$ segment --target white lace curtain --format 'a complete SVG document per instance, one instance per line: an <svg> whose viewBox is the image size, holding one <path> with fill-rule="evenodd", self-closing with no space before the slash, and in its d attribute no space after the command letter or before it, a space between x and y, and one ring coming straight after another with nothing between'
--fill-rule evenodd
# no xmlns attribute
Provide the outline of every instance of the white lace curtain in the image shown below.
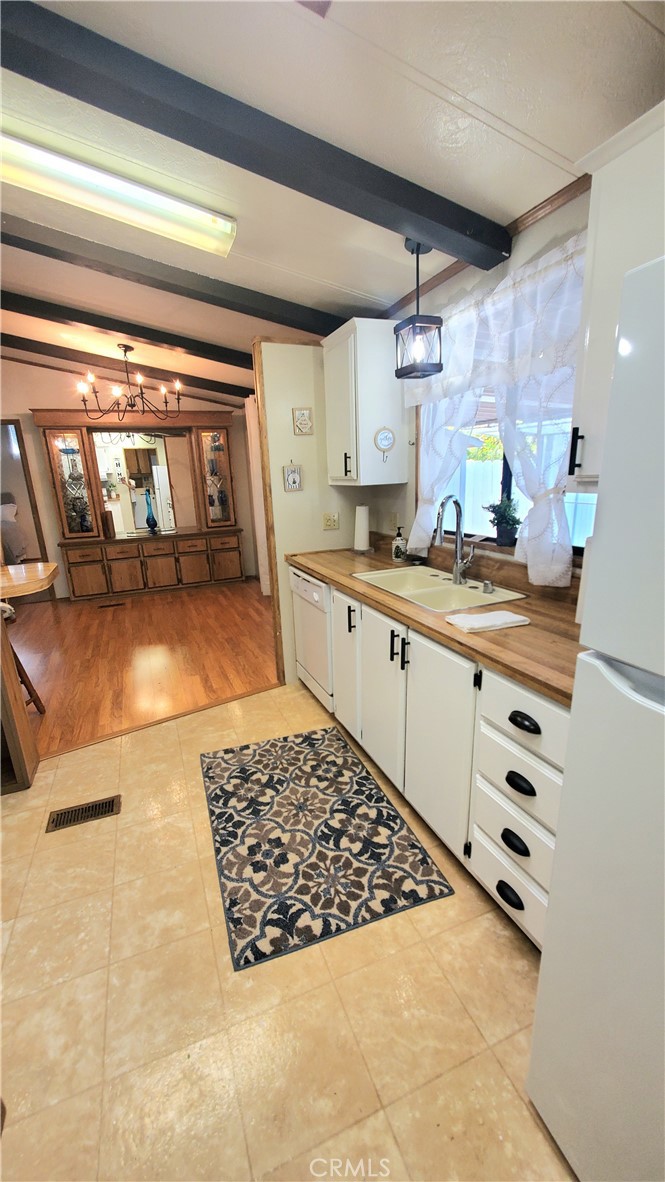
<svg viewBox="0 0 665 1182"><path fill-rule="evenodd" d="M585 236L584 232L506 277L492 292L466 299L444 320L443 339L444 372L407 388L407 405L422 404L418 512L408 542L409 553L417 553L429 545L438 503L465 455L464 432L472 430L481 395L486 391L494 393L503 448L518 488L533 503L519 531L516 556L527 563L529 580L536 585L567 586L571 580L572 550L563 502L571 428L575 367L581 311Z"/></svg>

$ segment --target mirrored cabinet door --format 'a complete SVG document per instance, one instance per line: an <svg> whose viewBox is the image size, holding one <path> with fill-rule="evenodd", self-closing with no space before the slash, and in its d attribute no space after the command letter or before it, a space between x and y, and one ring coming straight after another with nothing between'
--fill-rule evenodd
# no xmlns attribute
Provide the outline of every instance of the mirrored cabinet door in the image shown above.
<svg viewBox="0 0 665 1182"><path fill-rule="evenodd" d="M65 431L47 429L44 433L51 466L55 495L59 510L64 537L89 536L100 536L98 520L94 506L82 430Z"/></svg>
<svg viewBox="0 0 665 1182"><path fill-rule="evenodd" d="M223 428L211 430L201 430L197 432L199 456L202 467L201 475L203 488L206 522L208 526L227 526L236 524L227 430Z"/></svg>

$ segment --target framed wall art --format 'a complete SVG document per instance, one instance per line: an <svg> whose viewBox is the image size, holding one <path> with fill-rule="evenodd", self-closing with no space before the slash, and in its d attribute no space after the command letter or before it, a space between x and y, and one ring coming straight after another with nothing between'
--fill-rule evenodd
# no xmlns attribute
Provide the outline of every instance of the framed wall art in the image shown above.
<svg viewBox="0 0 665 1182"><path fill-rule="evenodd" d="M294 435L309 435L313 434L313 412L311 407L292 408L293 426Z"/></svg>

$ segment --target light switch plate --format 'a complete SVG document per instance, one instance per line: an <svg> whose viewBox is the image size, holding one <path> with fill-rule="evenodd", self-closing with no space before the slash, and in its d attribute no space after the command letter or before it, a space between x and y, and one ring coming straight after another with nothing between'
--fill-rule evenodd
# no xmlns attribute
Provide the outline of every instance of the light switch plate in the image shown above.
<svg viewBox="0 0 665 1182"><path fill-rule="evenodd" d="M334 512L332 513L323 513L323 530L334 530L339 529L339 512Z"/></svg>

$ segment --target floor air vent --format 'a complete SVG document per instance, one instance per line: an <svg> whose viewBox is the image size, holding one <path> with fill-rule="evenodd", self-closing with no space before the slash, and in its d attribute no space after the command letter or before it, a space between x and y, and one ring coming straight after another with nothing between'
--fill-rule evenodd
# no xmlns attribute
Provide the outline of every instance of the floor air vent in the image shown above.
<svg viewBox="0 0 665 1182"><path fill-rule="evenodd" d="M113 603L106 603L97 605L98 610L107 610L111 608L123 607L127 605L123 602L115 602Z"/></svg>
<svg viewBox="0 0 665 1182"><path fill-rule="evenodd" d="M112 797L54 811L50 813L46 829L47 833L101 818L118 814L121 808L121 796L117 795Z"/></svg>

